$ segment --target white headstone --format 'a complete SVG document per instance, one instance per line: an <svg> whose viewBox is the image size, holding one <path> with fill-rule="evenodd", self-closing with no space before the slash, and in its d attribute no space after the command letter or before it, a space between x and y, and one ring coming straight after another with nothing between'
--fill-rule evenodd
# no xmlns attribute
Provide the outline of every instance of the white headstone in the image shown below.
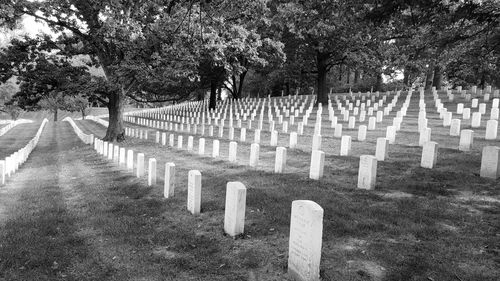
<svg viewBox="0 0 500 281"><path fill-rule="evenodd" d="M370 190L375 188L376 181L377 165L377 160L375 156L369 155L361 155L360 157L358 177L358 182L357 187L361 189L368 189Z"/></svg>
<svg viewBox="0 0 500 281"><path fill-rule="evenodd" d="M188 136L187 149L189 151L193 151L193 144L194 140L193 136Z"/></svg>
<svg viewBox="0 0 500 281"><path fill-rule="evenodd" d="M483 115L479 112L474 112L472 115L471 127L474 128L479 128L481 125L481 115Z"/></svg>
<svg viewBox="0 0 500 281"><path fill-rule="evenodd" d="M485 139L488 140L494 140L497 138L498 122L497 120L488 120L487 123L486 128Z"/></svg>
<svg viewBox="0 0 500 281"><path fill-rule="evenodd" d="M321 150L322 142L322 140L321 135L313 135L312 140L312 150Z"/></svg>
<svg viewBox="0 0 500 281"><path fill-rule="evenodd" d="M461 127L461 120L459 119L453 119L451 120L450 131L450 136L458 136L460 135Z"/></svg>
<svg viewBox="0 0 500 281"><path fill-rule="evenodd" d="M349 156L351 153L351 136L342 136L341 141L340 155L343 156Z"/></svg>
<svg viewBox="0 0 500 281"><path fill-rule="evenodd" d="M164 190L164 197L167 198L173 197L175 192L175 164L170 162L165 164L165 169Z"/></svg>
<svg viewBox="0 0 500 281"><path fill-rule="evenodd" d="M375 130L376 128L376 117L373 117L373 116L369 118L368 130Z"/></svg>
<svg viewBox="0 0 500 281"><path fill-rule="evenodd" d="M386 160L388 154L388 150L389 140L385 138L381 137L379 137L378 139L377 137L376 151L375 156L378 161L385 161L385 158Z"/></svg>
<svg viewBox="0 0 500 281"><path fill-rule="evenodd" d="M390 144L394 144L395 142L396 135L396 131L394 126L388 126L386 129L386 137L389 141Z"/></svg>
<svg viewBox="0 0 500 281"><path fill-rule="evenodd" d="M240 182L228 182L226 189L225 211L224 222L224 231L230 236L234 237L244 232L245 213L246 203L246 187Z"/></svg>
<svg viewBox="0 0 500 281"><path fill-rule="evenodd" d="M127 164L127 170L129 171L133 171L134 165L134 154L133 150L128 150L127 153L127 160L126 158Z"/></svg>
<svg viewBox="0 0 500 281"><path fill-rule="evenodd" d="M200 138L199 141L198 150L198 154L200 155L204 155L205 153L205 138Z"/></svg>
<svg viewBox="0 0 500 281"><path fill-rule="evenodd" d="M177 147L178 149L182 149L183 143L183 136L181 135L178 136Z"/></svg>
<svg viewBox="0 0 500 281"><path fill-rule="evenodd" d="M232 141L229 143L229 147L228 160L231 162L237 162L237 142Z"/></svg>
<svg viewBox="0 0 500 281"><path fill-rule="evenodd" d="M284 173L286 165L286 157L287 153L286 152L286 148L282 147L277 147L276 149L275 164L275 168L274 172L277 173Z"/></svg>
<svg viewBox="0 0 500 281"><path fill-rule="evenodd" d="M337 124L335 128L334 135L335 138L341 138L342 136L342 124Z"/></svg>
<svg viewBox="0 0 500 281"><path fill-rule="evenodd" d="M500 177L500 147L492 146L484 146L482 153L481 165L480 176L482 177L496 179Z"/></svg>
<svg viewBox="0 0 500 281"><path fill-rule="evenodd" d="M360 125L358 129L358 138L357 136L358 141L362 141L361 142L366 140L367 126L365 125Z"/></svg>
<svg viewBox="0 0 500 281"><path fill-rule="evenodd" d="M255 143L251 144L250 159L249 164L251 167L255 167L258 166L259 160L259 156L260 148L259 144Z"/></svg>
<svg viewBox="0 0 500 281"><path fill-rule="evenodd" d="M472 147L473 143L473 131L471 130L462 130L460 135L459 150L462 151L470 151Z"/></svg>
<svg viewBox="0 0 500 281"><path fill-rule="evenodd" d="M431 139L431 128L425 128L420 131L419 140L419 146L423 147L421 146L425 145L423 144L430 141Z"/></svg>
<svg viewBox="0 0 500 281"><path fill-rule="evenodd" d="M277 146L278 140L278 131L275 130L271 132L271 136L270 143L271 146Z"/></svg>
<svg viewBox="0 0 500 281"><path fill-rule="evenodd" d="M311 179L318 180L323 176L324 162L325 153L322 151L312 151L310 166L310 172L309 176Z"/></svg>
<svg viewBox="0 0 500 281"><path fill-rule="evenodd" d="M290 149L292 149L296 148L297 144L297 137L298 137L296 132L291 132L290 134L290 138L289 145Z"/></svg>
<svg viewBox="0 0 500 281"><path fill-rule="evenodd" d="M144 168L144 154L142 153L138 153L137 158L136 175L138 177L142 177L144 174L145 173Z"/></svg>
<svg viewBox="0 0 500 281"><path fill-rule="evenodd" d="M322 241L323 225L323 208L313 201L305 200L297 200L292 202L289 248L288 259L288 273L294 280L307 281L320 281L320 268Z"/></svg>
<svg viewBox="0 0 500 281"><path fill-rule="evenodd" d="M219 140L213 140L212 155L213 158L219 157Z"/></svg>
<svg viewBox="0 0 500 281"><path fill-rule="evenodd" d="M155 185L157 181L156 170L156 159L154 158L149 158L148 173L148 186L150 186Z"/></svg>
<svg viewBox="0 0 500 281"><path fill-rule="evenodd" d="M421 167L431 169L436 165L438 153L438 143L436 142L429 141L425 143L424 142L423 147L421 159Z"/></svg>
<svg viewBox="0 0 500 281"><path fill-rule="evenodd" d="M187 205L187 209L191 214L196 215L200 213L201 207L201 175L200 171L196 170L190 170L188 174L188 184Z"/></svg>

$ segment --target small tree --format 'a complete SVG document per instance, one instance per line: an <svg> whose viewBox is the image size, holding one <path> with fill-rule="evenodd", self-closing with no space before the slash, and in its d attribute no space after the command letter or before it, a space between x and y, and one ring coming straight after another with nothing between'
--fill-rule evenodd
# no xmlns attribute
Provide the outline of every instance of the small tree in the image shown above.
<svg viewBox="0 0 500 281"><path fill-rule="evenodd" d="M89 102L87 97L79 95L80 96L66 96L64 99L65 109L71 112L80 112L82 115L82 119L85 119L90 110L88 106Z"/></svg>
<svg viewBox="0 0 500 281"><path fill-rule="evenodd" d="M49 93L49 94L44 97L38 102L38 106L42 109L48 110L52 113L54 117L53 121L58 121L58 111L66 109L65 101L64 97L61 92L55 90L50 92Z"/></svg>

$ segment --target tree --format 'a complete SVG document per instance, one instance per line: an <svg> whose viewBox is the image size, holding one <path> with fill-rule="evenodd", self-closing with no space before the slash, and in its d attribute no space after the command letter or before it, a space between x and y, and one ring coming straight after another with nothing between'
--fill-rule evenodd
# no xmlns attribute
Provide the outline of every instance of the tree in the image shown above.
<svg viewBox="0 0 500 281"><path fill-rule="evenodd" d="M59 0L35 1L22 0L4 4L9 12L0 14L0 23L7 23L24 15L28 15L48 24L59 36L55 41L45 37L46 44L59 51L59 55L70 57L83 54L90 56L93 64L103 69L105 79L100 83L102 91L95 98L107 105L109 113L109 125L104 140L112 141L124 139L123 110L127 97L139 101L169 101L183 99L188 95L185 85L197 79L196 68L185 67L185 59L180 52L176 52L176 44L187 44L182 40L191 36L189 28L190 20L184 21L194 6L194 1L173 0L169 1L145 1L111 0L99 1Z"/></svg>
<svg viewBox="0 0 500 281"><path fill-rule="evenodd" d="M304 67L315 66L311 68L307 68L302 71L316 74L317 80L317 103L326 104L328 100L327 83L327 74L333 66L344 64L351 54L358 52L369 38L369 31L363 24L364 15L370 6L362 1L349 1L345 0L327 1L314 0L308 1L292 0L294 1L277 1L275 22L286 32L293 34L302 56L310 62Z"/></svg>

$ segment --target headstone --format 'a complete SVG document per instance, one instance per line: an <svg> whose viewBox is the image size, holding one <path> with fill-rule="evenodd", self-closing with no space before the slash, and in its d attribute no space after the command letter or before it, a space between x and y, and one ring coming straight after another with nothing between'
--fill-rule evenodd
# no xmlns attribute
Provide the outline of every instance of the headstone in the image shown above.
<svg viewBox="0 0 500 281"><path fill-rule="evenodd" d="M358 135L357 140L361 142L366 140L367 126L365 125L360 125L358 129Z"/></svg>
<svg viewBox="0 0 500 281"><path fill-rule="evenodd" d="M490 114L490 120L499 120L500 113L500 109L498 108L492 108Z"/></svg>
<svg viewBox="0 0 500 281"><path fill-rule="evenodd" d="M421 167L431 169L436 165L438 153L438 143L436 142L429 141L425 143L424 142L423 147L421 159Z"/></svg>
<svg viewBox="0 0 500 281"><path fill-rule="evenodd" d="M460 135L459 150L462 151L470 151L472 147L473 143L473 131L471 130L462 130Z"/></svg>
<svg viewBox="0 0 500 281"><path fill-rule="evenodd" d="M463 110L462 119L465 120L469 120L470 118L471 113L470 108L464 108Z"/></svg>
<svg viewBox="0 0 500 281"><path fill-rule="evenodd" d="M193 144L194 140L193 136L188 136L187 149L189 151L193 151Z"/></svg>
<svg viewBox="0 0 500 281"><path fill-rule="evenodd" d="M351 136L342 136L341 140L341 144L340 155L343 156L349 156L351 153Z"/></svg>
<svg viewBox="0 0 500 281"><path fill-rule="evenodd" d="M431 139L431 128L426 128L420 131L419 140L419 146L421 146L421 148L424 144L425 143L430 141Z"/></svg>
<svg viewBox="0 0 500 281"><path fill-rule="evenodd" d="M174 136L174 134L170 134L169 137L169 145L170 147L174 147L175 134Z"/></svg>
<svg viewBox="0 0 500 281"><path fill-rule="evenodd" d="M358 177L358 182L357 187L361 189L366 189L371 190L375 188L376 181L377 165L377 160L375 156L369 155L361 155L360 157Z"/></svg>
<svg viewBox="0 0 500 281"><path fill-rule="evenodd" d="M488 140L495 140L497 137L498 120L488 120L487 123L486 128L485 139Z"/></svg>
<svg viewBox="0 0 500 281"><path fill-rule="evenodd" d="M183 143L183 136L181 135L178 136L177 147L178 149L182 149Z"/></svg>
<svg viewBox="0 0 500 281"><path fill-rule="evenodd" d="M109 143L108 146L108 152L107 157L108 155L108 160L112 160L113 158L114 149L114 145L111 143Z"/></svg>
<svg viewBox="0 0 500 281"><path fill-rule="evenodd" d="M289 250L288 257L288 273L294 280L307 281L320 281L320 266L322 246L323 220L323 208L313 201L305 200L296 200L292 202L290 230Z"/></svg>
<svg viewBox="0 0 500 281"><path fill-rule="evenodd" d="M271 136L270 143L271 146L277 146L278 140L278 131L275 130L271 132Z"/></svg>
<svg viewBox="0 0 500 281"><path fill-rule="evenodd" d="M166 140L167 142L166 137L166 133L162 133L161 136L161 143L164 147L166 144Z"/></svg>
<svg viewBox="0 0 500 281"><path fill-rule="evenodd" d="M450 136L458 136L460 135L461 121L460 119L452 119L450 127Z"/></svg>
<svg viewBox="0 0 500 281"><path fill-rule="evenodd" d="M309 176L311 179L318 180L323 176L324 163L325 153L322 151L312 151L310 166L310 172Z"/></svg>
<svg viewBox="0 0 500 281"><path fill-rule="evenodd" d="M254 143L260 144L260 136L261 130L257 129L254 132Z"/></svg>
<svg viewBox="0 0 500 281"><path fill-rule="evenodd" d="M348 127L350 129L354 129L355 127L356 120L355 116L351 116L350 118L349 116Z"/></svg>
<svg viewBox="0 0 500 281"><path fill-rule="evenodd" d="M204 138L200 138L199 141L198 150L198 154L200 155L204 155L205 153L205 140Z"/></svg>
<svg viewBox="0 0 500 281"><path fill-rule="evenodd" d="M487 178L496 179L500 177L500 147L494 146L485 146L482 151L481 165L480 176Z"/></svg>
<svg viewBox="0 0 500 281"><path fill-rule="evenodd" d="M131 172L133 171L134 165L134 154L133 150L128 150L127 153L127 160L126 158L127 164L127 170Z"/></svg>
<svg viewBox="0 0 500 281"><path fill-rule="evenodd" d="M381 137L379 137L378 139L377 137L376 150L375 156L378 162L379 161L385 161L385 158L386 160L388 154L388 150L389 140L385 138Z"/></svg>
<svg viewBox="0 0 500 281"><path fill-rule="evenodd" d="M124 166L126 163L126 153L125 155L126 151L124 147L120 148L119 155L119 164L120 166Z"/></svg>
<svg viewBox="0 0 500 281"><path fill-rule="evenodd" d="M369 118L368 130L375 130L376 128L376 117L373 117L373 116Z"/></svg>
<svg viewBox="0 0 500 281"><path fill-rule="evenodd" d="M137 158L136 175L138 177L142 177L144 174L145 173L144 168L144 154L142 153L138 153Z"/></svg>
<svg viewBox="0 0 500 281"><path fill-rule="evenodd" d="M479 112L474 112L472 115L471 127L474 128L479 128L481 125L481 113Z"/></svg>
<svg viewBox="0 0 500 281"><path fill-rule="evenodd" d="M255 143L251 144L250 159L249 164L251 167L255 167L258 166L259 160L259 156L260 148L259 144Z"/></svg>
<svg viewBox="0 0 500 281"><path fill-rule="evenodd" d="M165 164L165 169L164 190L164 197L167 198L173 197L175 192L175 164L170 162Z"/></svg>
<svg viewBox="0 0 500 281"><path fill-rule="evenodd" d="M234 237L244 232L245 213L246 203L246 187L240 182L228 182L226 189L225 211L224 222L224 232L233 237Z"/></svg>
<svg viewBox="0 0 500 281"><path fill-rule="evenodd" d="M297 144L297 134L296 132L292 132L291 134L290 132L290 138L289 145L290 149L292 149L296 148Z"/></svg>
<svg viewBox="0 0 500 281"><path fill-rule="evenodd" d="M0 185L5 185L6 166L6 162L3 160L1 160L0 163Z"/></svg>
<svg viewBox="0 0 500 281"><path fill-rule="evenodd" d="M456 113L459 114L463 114L464 106L464 104L463 103L459 103L458 102L457 107Z"/></svg>
<svg viewBox="0 0 500 281"><path fill-rule="evenodd" d="M286 162L286 148L279 146L276 149L276 157L274 163L274 172L278 174L281 174L285 172Z"/></svg>
<svg viewBox="0 0 500 281"><path fill-rule="evenodd" d="M322 142L322 140L321 135L313 135L312 140L312 151L317 150L321 150Z"/></svg>
<svg viewBox="0 0 500 281"><path fill-rule="evenodd" d="M212 155L213 158L219 157L219 140L213 140Z"/></svg>
<svg viewBox="0 0 500 281"><path fill-rule="evenodd" d="M334 135L335 138L341 138L342 136L342 124L337 124L335 128Z"/></svg>
<svg viewBox="0 0 500 281"><path fill-rule="evenodd" d="M229 162L237 162L237 142L231 141L229 144L229 151L228 158Z"/></svg>
<svg viewBox="0 0 500 281"><path fill-rule="evenodd" d="M388 126L386 129L386 137L389 141L390 144L394 144L395 142L396 135L396 131L394 126Z"/></svg>
<svg viewBox="0 0 500 281"><path fill-rule="evenodd" d="M241 142L245 142L246 140L246 128L241 128L240 131L240 140Z"/></svg>
<svg viewBox="0 0 500 281"><path fill-rule="evenodd" d="M154 158L149 158L148 173L148 186L150 186L155 185L157 181L156 170L156 159Z"/></svg>
<svg viewBox="0 0 500 281"><path fill-rule="evenodd" d="M188 174L188 183L187 208L192 214L196 215L200 213L201 207L201 175L200 171L196 170L190 170Z"/></svg>

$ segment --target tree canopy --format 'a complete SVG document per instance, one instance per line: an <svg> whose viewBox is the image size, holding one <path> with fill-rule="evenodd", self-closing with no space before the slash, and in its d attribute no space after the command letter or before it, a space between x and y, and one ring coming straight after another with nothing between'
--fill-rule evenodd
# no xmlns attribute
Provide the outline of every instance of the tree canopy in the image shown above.
<svg viewBox="0 0 500 281"><path fill-rule="evenodd" d="M37 1L20 0L1 3L0 26L13 29L23 17L30 16L48 25L54 33L33 38L26 37L13 40L0 51L0 76L2 83L13 77L19 77L21 88L15 96L20 105L37 107L39 101L57 88L62 96L74 97L79 95L106 105L109 109L110 123L105 139L122 141L124 130L122 117L124 104L129 101L153 103L161 103L204 98L206 91L210 91L209 106L213 109L223 87L236 99L249 94L304 93L317 93L317 103L327 103L329 89L384 90L384 78L405 74L399 87L423 84L440 88L443 83L462 85L474 84L499 86L500 2L493 0L358 0L308 1L286 0L135 0L55 0ZM67 80L56 82L50 75L57 74ZM75 58L86 58L84 64L75 64ZM100 74L92 73L91 68L101 69ZM33 71L48 74L33 77Z"/></svg>

